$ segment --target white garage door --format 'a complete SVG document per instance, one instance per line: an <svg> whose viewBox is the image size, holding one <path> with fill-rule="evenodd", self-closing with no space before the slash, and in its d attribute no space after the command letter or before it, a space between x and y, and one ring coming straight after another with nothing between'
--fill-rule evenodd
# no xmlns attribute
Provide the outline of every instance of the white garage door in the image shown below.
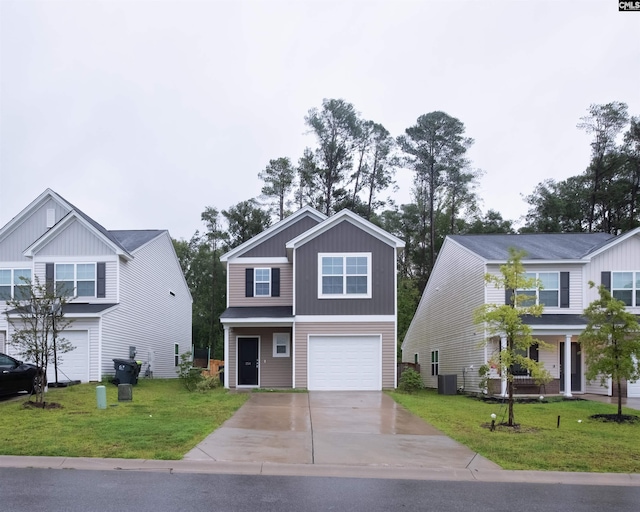
<svg viewBox="0 0 640 512"><path fill-rule="evenodd" d="M60 335L68 340L75 348L71 351L60 355L62 359L58 366L58 381L61 382L79 380L83 382L89 382L89 360L88 337L88 331L65 331ZM53 364L50 364L47 369L47 380L50 382L55 382L55 369Z"/></svg>
<svg viewBox="0 0 640 512"><path fill-rule="evenodd" d="M308 363L308 390L381 390L381 340L379 336L309 336Z"/></svg>

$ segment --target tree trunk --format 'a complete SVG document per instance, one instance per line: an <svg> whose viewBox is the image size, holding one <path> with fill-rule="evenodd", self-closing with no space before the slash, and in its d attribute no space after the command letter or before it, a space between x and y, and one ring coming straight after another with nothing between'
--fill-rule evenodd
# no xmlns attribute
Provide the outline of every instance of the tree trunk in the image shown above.
<svg viewBox="0 0 640 512"><path fill-rule="evenodd" d="M618 410L617 415L618 413L618 417L621 421L622 415L622 385L621 380L619 377L617 380L618 398L617 403L618 401Z"/></svg>

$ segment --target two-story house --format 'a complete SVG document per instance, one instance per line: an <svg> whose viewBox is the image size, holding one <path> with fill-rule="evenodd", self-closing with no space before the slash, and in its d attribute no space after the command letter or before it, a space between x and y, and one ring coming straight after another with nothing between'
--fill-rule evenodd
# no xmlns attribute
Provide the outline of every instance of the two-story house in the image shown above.
<svg viewBox="0 0 640 512"><path fill-rule="evenodd" d="M16 297L24 283L22 277L68 291L70 298L62 313L73 323L60 335L70 341L75 348L61 356L62 360L58 367L59 381L100 381L103 377L115 374L113 358L129 358L135 349L135 358L144 362L143 371L149 371L156 377L175 377L179 354L191 350L191 296L175 253L169 233L165 230L139 230L111 231L106 229L52 190L48 189L0 229L0 352L17 354L11 343L12 328L6 317L7 307L6 299ZM50 382L53 374L51 366L47 373Z"/></svg>
<svg viewBox="0 0 640 512"><path fill-rule="evenodd" d="M314 390L377 390L396 387L396 258L405 243L346 209L328 218L310 207L305 207L222 256L227 269L227 308L220 319L224 327L225 388L300 388Z"/></svg>
<svg viewBox="0 0 640 512"><path fill-rule="evenodd" d="M568 397L578 393L613 395L612 384L602 387L599 381L589 382L585 379L585 364L577 338L587 325L582 312L598 295L596 288L590 288L588 283L603 284L634 313L640 313L640 228L619 236L601 233L453 235L446 238L402 346L402 361L419 363L424 384L428 387L438 387L438 375L457 375L457 386L469 392L481 392L478 371L506 341L497 339L484 345L485 335L482 326L474 324L473 313L481 304L505 304L507 291L485 284L484 274L500 275L500 266L507 262L509 247L525 251L523 262L528 276L539 279L544 288L533 290L522 290L544 306L543 316L524 320L532 327L534 337L548 343L550 350L531 346L529 357L542 362L554 379L541 389L546 393L561 393ZM537 392L539 388L524 374L515 376L516 392L523 393ZM505 394L505 386L496 369L491 369L489 391ZM640 383L627 383L628 396L640 396Z"/></svg>

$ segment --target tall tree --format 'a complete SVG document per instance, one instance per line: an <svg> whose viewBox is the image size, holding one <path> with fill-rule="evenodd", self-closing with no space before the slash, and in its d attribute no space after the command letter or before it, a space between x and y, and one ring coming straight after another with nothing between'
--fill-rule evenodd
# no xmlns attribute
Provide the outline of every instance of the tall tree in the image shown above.
<svg viewBox="0 0 640 512"><path fill-rule="evenodd" d="M499 212L490 208L484 215L479 215L466 226L464 232L467 234L479 234L502 233L514 233L513 222L509 220L504 220Z"/></svg>
<svg viewBox="0 0 640 512"><path fill-rule="evenodd" d="M334 202L341 200L346 193L345 184L345 175L351 168L354 143L358 128L358 115L353 105L341 99L324 99L320 109L312 108L305 117L305 122L316 137L318 146L314 153L315 164L317 171L313 177L314 181L321 193L321 205L325 214L330 216Z"/></svg>
<svg viewBox="0 0 640 512"><path fill-rule="evenodd" d="M260 192L266 197L275 199L279 220L284 219L285 210L284 209L286 197L291 192L295 176L295 170L289 158L287 157L283 157L276 159L272 159L264 170L259 173L259 177L265 183Z"/></svg>
<svg viewBox="0 0 640 512"><path fill-rule="evenodd" d="M65 316L64 308L68 301L68 294L49 285L41 283L37 277L33 281L23 278L21 285L14 288L20 291L12 298L6 300L7 309L5 313L8 322L13 330L9 343L14 346L21 357L35 364L38 368L38 373L33 386L37 403L44 403L44 391L47 380L47 368L52 362L56 368L62 359L62 355L74 349L71 343L62 335L65 329L73 322Z"/></svg>
<svg viewBox="0 0 640 512"><path fill-rule="evenodd" d="M474 312L475 322L483 326L488 336L485 341L486 345L492 343L495 337L505 337L506 344L500 347L499 353L491 358L491 364L501 369L501 374L507 381L508 404L508 426L514 426L515 422L513 409L514 403L514 372L515 368L526 369L537 382L547 382L551 380L549 372L545 370L543 364L528 357L530 347L537 343L541 349L549 345L532 337L531 327L523 322L523 317L527 315L538 317L543 313L543 306L530 303L531 296L517 292L519 290L540 288L541 284L535 279L527 278L522 261L525 252L510 248L508 261L500 267L501 275L485 274L486 283L509 292L510 299L508 304L484 304Z"/></svg>
<svg viewBox="0 0 640 512"><path fill-rule="evenodd" d="M436 202L444 187L447 177L463 170L468 164L465 155L473 140L464 136L465 128L461 121L443 112L437 111L420 116L415 125L406 129L404 135L399 136L397 140L400 148L405 154L405 162L415 173L413 189L414 200L419 209L421 237L418 244L428 257L424 267L418 269L419 278L425 282L435 261L436 245Z"/></svg>
<svg viewBox="0 0 640 512"><path fill-rule="evenodd" d="M269 214L265 210L261 209L255 199L249 199L238 203L232 206L227 210L223 210L222 214L226 219L228 226L227 230L228 238L227 250L234 248L260 233L270 226L271 220Z"/></svg>
<svg viewBox="0 0 640 512"><path fill-rule="evenodd" d="M622 383L624 379L633 381L640 379L640 327L636 315L626 310L625 303L613 297L604 286L598 287L599 298L590 303L583 313L587 320L587 326L579 338L587 367L586 378L590 381L599 378L602 385L610 378L616 386L618 398L618 417L622 419ZM590 287L595 287L594 283L590 281Z"/></svg>
<svg viewBox="0 0 640 512"><path fill-rule="evenodd" d="M620 102L612 102L604 105L592 104L588 110L588 115L581 118L577 127L594 136L591 144L592 152L591 163L587 171L591 183L589 216L587 220L588 232L594 231L597 209L600 201L605 180L609 177L616 162L610 157L616 150L616 138L628 122L627 104Z"/></svg>
<svg viewBox="0 0 640 512"><path fill-rule="evenodd" d="M376 200L378 194L394 184L394 177L396 169L399 164L397 158L393 154L393 150L395 146L395 141L388 131L380 124L371 122L371 129L370 136L371 142L369 148L369 158L362 177L362 188L366 190L366 212L365 217L370 220L373 214L376 209L385 205L386 201Z"/></svg>

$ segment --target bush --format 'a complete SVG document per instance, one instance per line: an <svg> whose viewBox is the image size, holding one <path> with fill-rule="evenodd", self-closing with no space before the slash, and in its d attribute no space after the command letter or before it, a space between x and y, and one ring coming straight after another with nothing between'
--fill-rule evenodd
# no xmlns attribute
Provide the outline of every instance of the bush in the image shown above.
<svg viewBox="0 0 640 512"><path fill-rule="evenodd" d="M204 378L202 374L202 370L198 368L194 368L191 358L191 352L187 352L180 355L180 361L177 372L178 376L189 391L193 391L197 389L199 384Z"/></svg>
<svg viewBox="0 0 640 512"><path fill-rule="evenodd" d="M404 392L408 393L412 393L419 390L423 389L423 384L419 373L412 369L408 368L403 371L400 378L399 383L399 389Z"/></svg>
<svg viewBox="0 0 640 512"><path fill-rule="evenodd" d="M197 391L201 392L205 392L209 390L217 388L221 386L220 380L218 376L202 376L201 374L201 379L196 383L196 387Z"/></svg>

